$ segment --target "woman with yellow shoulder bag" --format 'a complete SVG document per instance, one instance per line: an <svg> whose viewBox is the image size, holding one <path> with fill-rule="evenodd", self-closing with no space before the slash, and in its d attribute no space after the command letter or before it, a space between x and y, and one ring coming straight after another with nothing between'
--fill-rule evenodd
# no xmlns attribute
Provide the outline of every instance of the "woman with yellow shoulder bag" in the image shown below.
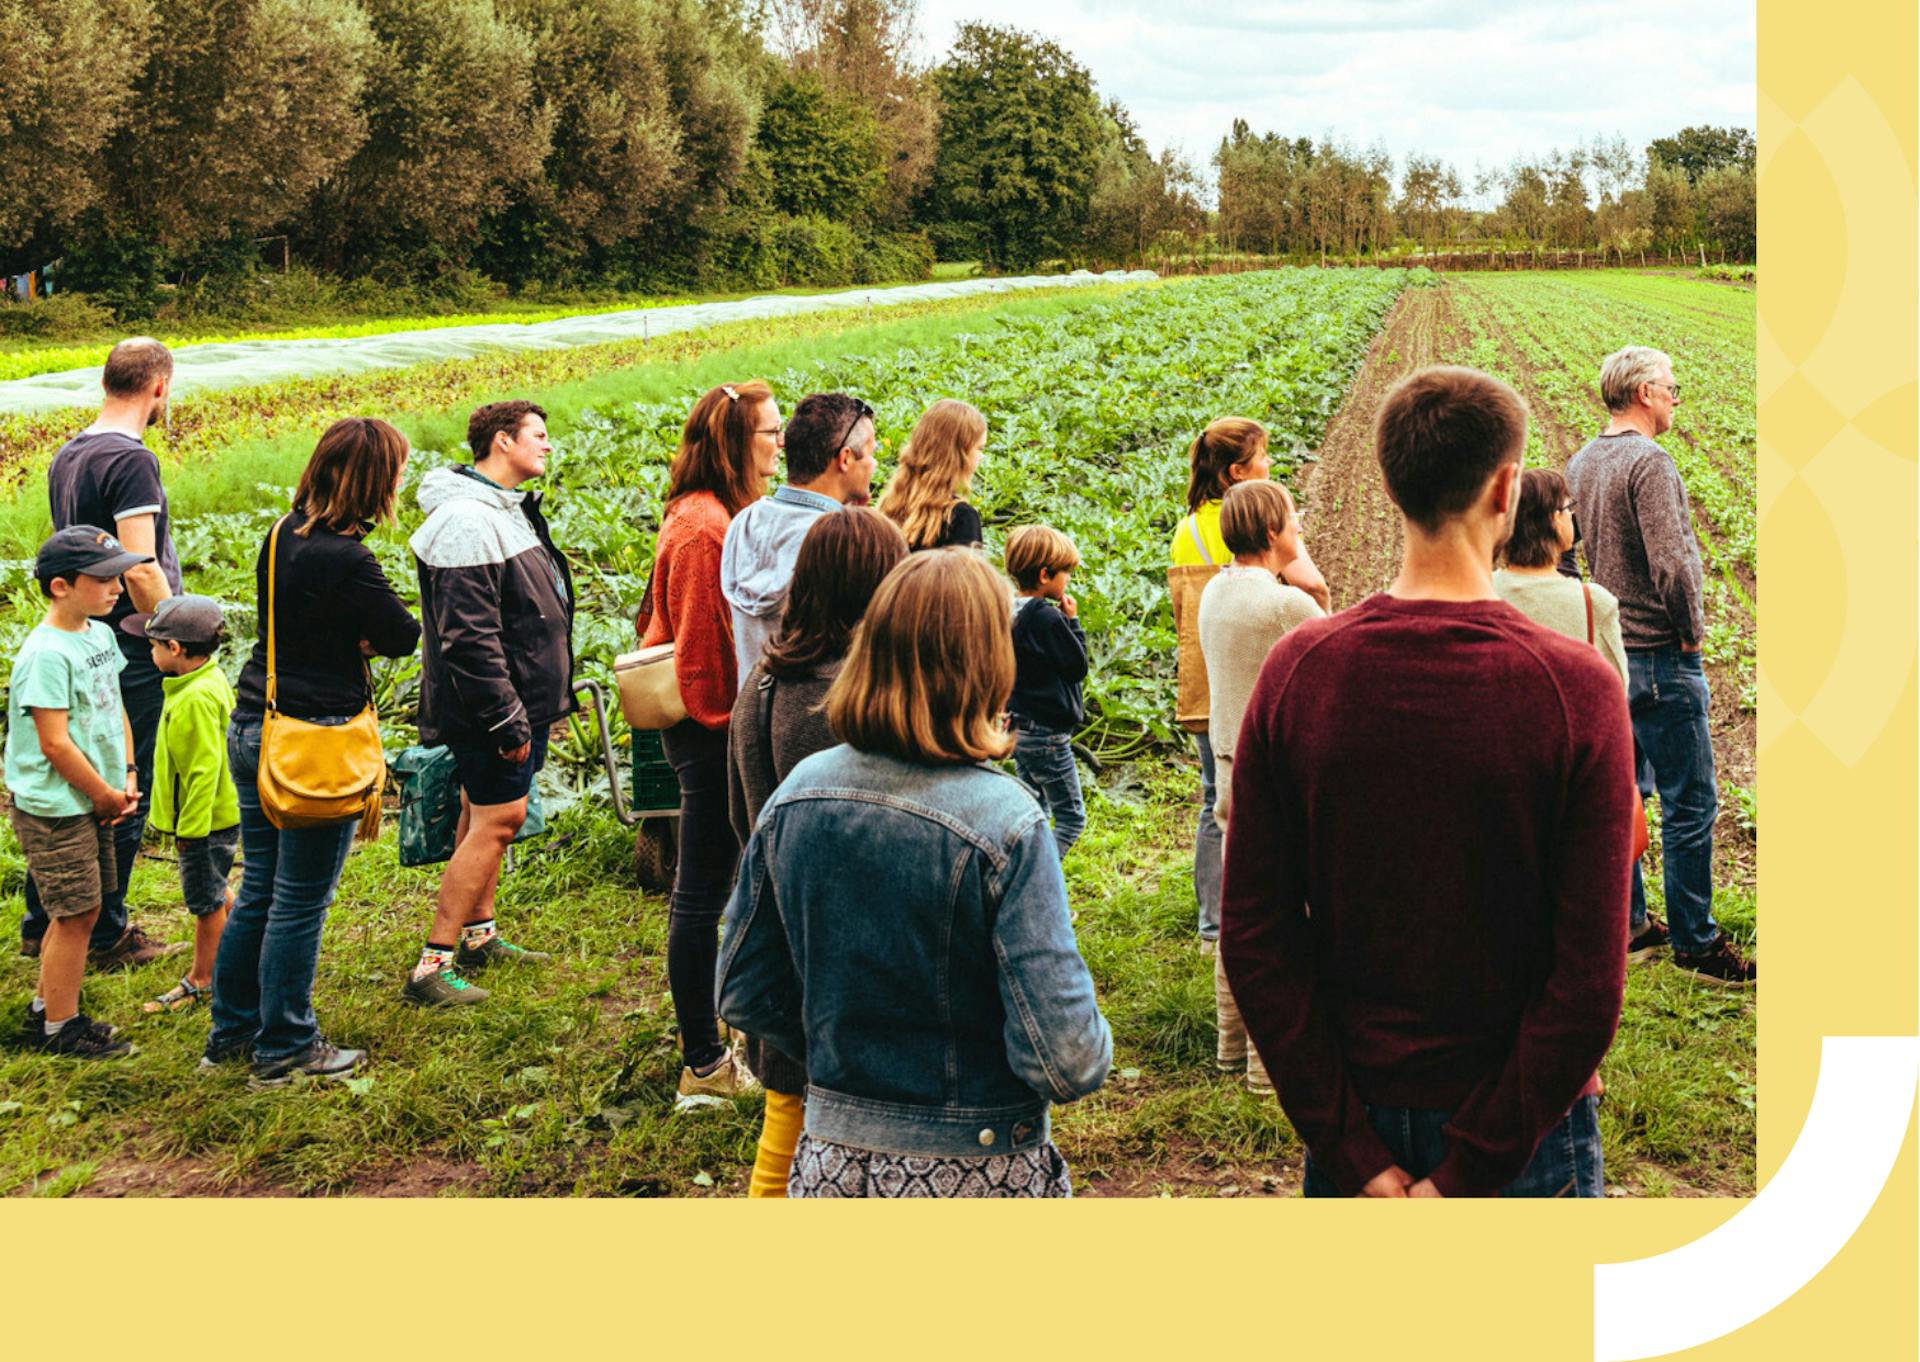
<svg viewBox="0 0 1920 1362"><path fill-rule="evenodd" d="M214 965L212 1027L202 1064L250 1063L253 1087L278 1087L303 1072L318 1077L347 1078L365 1058L364 1052L336 1047L320 1033L311 1003L322 928L357 828L376 819L383 766L367 658L409 656L418 645L420 629L362 539L377 523L390 521L409 452L405 437L385 421L350 417L334 423L322 436L297 486L292 509L267 534L257 562L258 639L240 677L227 752L240 803L244 874Z"/></svg>

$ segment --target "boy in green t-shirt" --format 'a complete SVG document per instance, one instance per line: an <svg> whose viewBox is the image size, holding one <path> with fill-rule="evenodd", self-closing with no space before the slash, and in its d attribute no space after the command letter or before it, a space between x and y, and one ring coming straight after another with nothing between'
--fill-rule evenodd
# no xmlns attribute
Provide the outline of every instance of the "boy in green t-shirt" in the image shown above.
<svg viewBox="0 0 1920 1362"><path fill-rule="evenodd" d="M120 573L154 558L126 551L111 534L92 526L74 525L55 533L39 549L34 573L49 604L45 620L28 635L15 659L9 685L9 719L4 768L11 801L10 818L50 920L41 948L39 989L26 1018L26 1035L48 1053L80 1059L126 1055L133 1048L110 1026L92 1021L78 1010L89 936L105 895L118 886L112 827L138 808L139 793L132 732L123 710L116 678L126 663L109 627L93 617L109 614L122 591Z"/></svg>
<svg viewBox="0 0 1920 1362"><path fill-rule="evenodd" d="M227 760L226 735L234 704L233 691L220 667L209 664L225 637L221 605L205 595L184 594L162 601L153 612L132 614L121 622L121 631L149 642L154 665L163 674L164 702L157 735L150 825L174 836L184 901L195 920L194 954L188 973L171 989L143 1005L146 1012L180 1010L210 1000L214 962L232 898L228 880L239 842L239 802Z"/></svg>

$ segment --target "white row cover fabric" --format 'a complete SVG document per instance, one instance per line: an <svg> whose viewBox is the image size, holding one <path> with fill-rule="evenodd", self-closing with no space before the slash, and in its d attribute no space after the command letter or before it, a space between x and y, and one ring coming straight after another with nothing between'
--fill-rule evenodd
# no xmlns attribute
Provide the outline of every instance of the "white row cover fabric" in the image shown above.
<svg viewBox="0 0 1920 1362"><path fill-rule="evenodd" d="M503 350L548 350L635 340L745 320L782 317L817 311L877 308L996 292L1149 281L1158 277L1153 271L1113 271L1097 275L1083 270L1066 275L971 279L886 288L862 288L827 294L759 296L740 300L605 312L534 323L499 323L404 331L364 337L220 342L176 347L175 393L181 395L284 381L414 366ZM0 413L97 406L102 368L96 366L0 382Z"/></svg>

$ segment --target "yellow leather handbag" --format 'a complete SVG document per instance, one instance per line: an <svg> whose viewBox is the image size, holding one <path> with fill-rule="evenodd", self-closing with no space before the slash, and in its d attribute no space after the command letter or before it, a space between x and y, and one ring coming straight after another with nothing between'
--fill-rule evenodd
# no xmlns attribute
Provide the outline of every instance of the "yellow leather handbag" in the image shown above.
<svg viewBox="0 0 1920 1362"><path fill-rule="evenodd" d="M370 839L378 835L386 763L377 714L371 702L346 725L321 725L278 712L275 601L278 539L285 517L270 532L268 555L266 701L257 782L262 809L274 826L284 830L318 826L352 818L361 818L360 836Z"/></svg>

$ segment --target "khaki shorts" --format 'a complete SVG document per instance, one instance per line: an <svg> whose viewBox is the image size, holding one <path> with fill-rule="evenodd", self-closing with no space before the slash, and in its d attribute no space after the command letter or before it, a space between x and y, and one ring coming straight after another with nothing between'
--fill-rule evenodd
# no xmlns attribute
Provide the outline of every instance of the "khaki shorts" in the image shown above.
<svg viewBox="0 0 1920 1362"><path fill-rule="evenodd" d="M46 913L53 919L81 917L101 909L105 895L119 887L113 831L90 813L46 818L10 805L9 815Z"/></svg>

